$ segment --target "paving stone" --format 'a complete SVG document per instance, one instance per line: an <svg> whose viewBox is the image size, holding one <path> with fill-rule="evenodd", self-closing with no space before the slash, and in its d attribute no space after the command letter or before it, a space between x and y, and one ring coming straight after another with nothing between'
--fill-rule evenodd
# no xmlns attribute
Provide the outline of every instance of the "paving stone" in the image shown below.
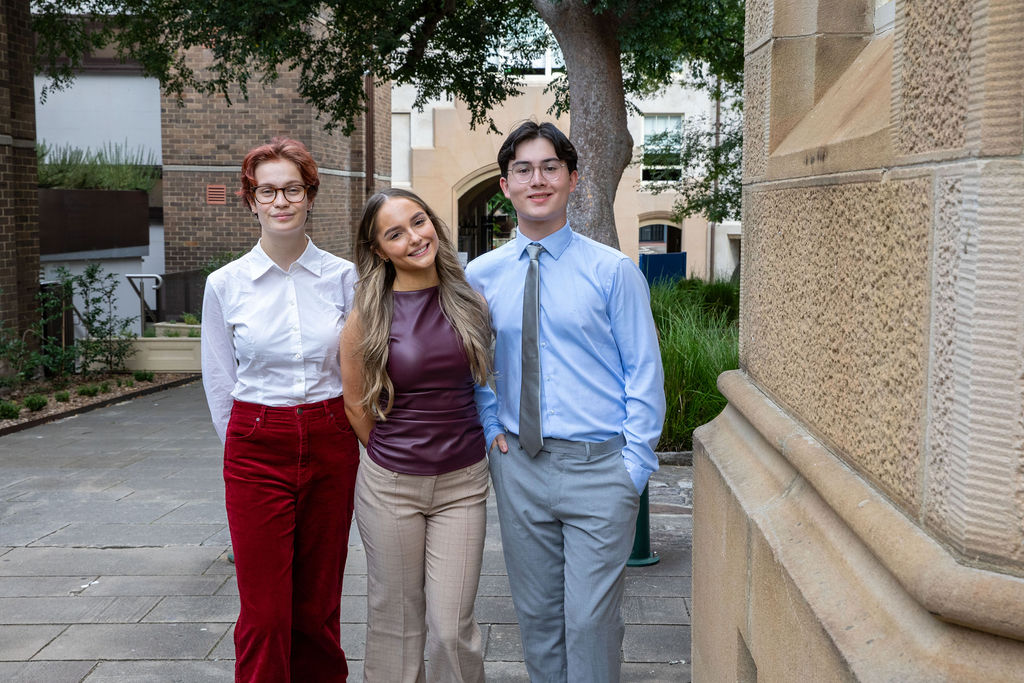
<svg viewBox="0 0 1024 683"><path fill-rule="evenodd" d="M182 623L189 622L225 622L232 623L237 619L239 611L239 599L235 596L171 596L162 599L144 618L143 622L163 622L167 623L176 622Z"/></svg>
<svg viewBox="0 0 1024 683"><path fill-rule="evenodd" d="M624 599L623 614L626 622L632 624L660 624L671 625L690 624L689 613L682 597L670 597L628 596Z"/></svg>
<svg viewBox="0 0 1024 683"><path fill-rule="evenodd" d="M64 597L0 598L0 621L5 624L44 624L51 623L60 624L117 622L121 623L138 621L156 605L157 598L149 597L87 597L75 595Z"/></svg>
<svg viewBox="0 0 1024 683"><path fill-rule="evenodd" d="M235 660L234 635L234 630L235 626L233 623L219 641L213 650L207 657L211 660Z"/></svg>
<svg viewBox="0 0 1024 683"><path fill-rule="evenodd" d="M227 624L190 623L186 624L131 624L71 625L37 655L36 659L69 660L92 658L103 660L202 659L211 651L219 639L228 628Z"/></svg>
<svg viewBox="0 0 1024 683"><path fill-rule="evenodd" d="M175 545L198 545L215 533L223 529L222 525L210 524L109 524L73 523L67 525L58 531L34 543L32 547L57 547L132 548L161 547Z"/></svg>
<svg viewBox="0 0 1024 683"><path fill-rule="evenodd" d="M239 595L238 591L237 582L233 574L224 579L220 588L216 591L216 595ZM343 594L343 600L345 595L350 594L347 588L349 577L345 577L346 589ZM365 587L363 593L365 595Z"/></svg>
<svg viewBox="0 0 1024 683"><path fill-rule="evenodd" d="M367 598L364 596L343 596L341 603L341 622L344 624L360 623L365 624L367 620Z"/></svg>
<svg viewBox="0 0 1024 683"><path fill-rule="evenodd" d="M485 661L523 661L523 655L519 629L517 625L490 625L487 641L485 645Z"/></svg>
<svg viewBox="0 0 1024 683"><path fill-rule="evenodd" d="M343 596L367 596L367 578L365 574L351 574L345 573L343 587Z"/></svg>
<svg viewBox="0 0 1024 683"><path fill-rule="evenodd" d="M517 619L511 598L507 597L477 597L475 605L475 613L478 621L494 624L517 624Z"/></svg>
<svg viewBox="0 0 1024 683"><path fill-rule="evenodd" d="M233 679L234 661L200 661L108 661L102 662L85 678L83 683L160 683L177 682L200 683L225 683Z"/></svg>
<svg viewBox="0 0 1024 683"><path fill-rule="evenodd" d="M622 667L622 680L631 683L689 683L691 679L691 668L689 663L678 660L677 664L624 663Z"/></svg>
<svg viewBox="0 0 1024 683"><path fill-rule="evenodd" d="M97 666L98 662L91 660L83 661L43 661L21 662L0 662L0 679L8 683L78 683L93 669Z"/></svg>
<svg viewBox="0 0 1024 683"><path fill-rule="evenodd" d="M510 596L510 589L508 579L506 575L481 575L477 593L478 597L505 597Z"/></svg>
<svg viewBox="0 0 1024 683"><path fill-rule="evenodd" d="M193 546L192 547L99 549L93 548L49 548L45 547L15 548L0 557L0 576L63 576L69 567L76 569L77 573L101 575L106 574L147 575L197 575L205 572L224 550L216 548Z"/></svg>
<svg viewBox="0 0 1024 683"><path fill-rule="evenodd" d="M37 541L44 539L66 525L66 521L59 522L40 520L31 522L17 523L6 523L0 524L0 545L9 546L26 546Z"/></svg>
<svg viewBox="0 0 1024 683"><path fill-rule="evenodd" d="M40 625L0 625L0 659L5 661L28 660L60 634L67 627L63 625L44 624Z"/></svg>
<svg viewBox="0 0 1024 683"><path fill-rule="evenodd" d="M525 664L521 662L491 661L485 661L485 676L488 683L529 683L530 681Z"/></svg>
<svg viewBox="0 0 1024 683"><path fill-rule="evenodd" d="M346 654L346 657L361 660L365 658L365 641L366 631L365 624L352 624L350 625L342 625L340 639L341 646Z"/></svg>
<svg viewBox="0 0 1024 683"><path fill-rule="evenodd" d="M627 624L623 644L624 662L635 662L667 663L673 661L688 660L691 647L691 633L689 625L633 625Z"/></svg>
<svg viewBox="0 0 1024 683"><path fill-rule="evenodd" d="M90 582L98 578L94 575L86 577L0 577L0 598L15 597L58 597L79 594L88 586Z"/></svg>
<svg viewBox="0 0 1024 683"><path fill-rule="evenodd" d="M96 577L81 591L81 595L94 596L112 595L121 596L204 596L220 594L220 588L227 582L223 576L105 576ZM0 591L2 591L4 583L7 579L0 579Z"/></svg>
<svg viewBox="0 0 1024 683"><path fill-rule="evenodd" d="M625 596L652 596L675 597L680 596L691 597L692 578L688 576L655 576L640 574L631 574L628 569L625 581Z"/></svg>
<svg viewBox="0 0 1024 683"><path fill-rule="evenodd" d="M222 501L203 501L186 503L172 510L168 511L162 516L155 520L159 523L196 524L206 524L215 522L227 525L226 509Z"/></svg>

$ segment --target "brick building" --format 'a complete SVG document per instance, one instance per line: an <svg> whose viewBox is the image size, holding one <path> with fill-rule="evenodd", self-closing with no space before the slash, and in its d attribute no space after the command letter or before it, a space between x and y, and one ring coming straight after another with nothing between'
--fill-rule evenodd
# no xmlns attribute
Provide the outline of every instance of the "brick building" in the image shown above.
<svg viewBox="0 0 1024 683"><path fill-rule="evenodd" d="M35 124L32 57L33 35L29 28L30 12L28 0L5 0L0 6L0 324L24 331L33 318L38 287L39 253L37 222L37 203L35 143Z"/></svg>
<svg viewBox="0 0 1024 683"><path fill-rule="evenodd" d="M219 252L249 250L259 235L258 225L236 197L241 160L249 149L278 135L288 135L305 143L320 167L321 185L315 208L306 228L317 245L344 258L352 259L353 237L363 204L371 193L390 184L390 87L375 87L371 105L349 137L337 130L328 135L313 108L296 93L298 74L284 72L274 85L250 87L248 100L233 96L230 107L223 97L188 94L180 107L173 97L162 96L161 117L163 169L163 205L166 273L175 273L200 268ZM192 56L197 67L207 58L199 49Z"/></svg>

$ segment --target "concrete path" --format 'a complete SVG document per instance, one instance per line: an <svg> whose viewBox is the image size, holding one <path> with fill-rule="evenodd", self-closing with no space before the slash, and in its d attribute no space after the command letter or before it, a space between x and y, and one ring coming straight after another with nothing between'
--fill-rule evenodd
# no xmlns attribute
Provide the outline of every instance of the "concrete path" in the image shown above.
<svg viewBox="0 0 1024 683"><path fill-rule="evenodd" d="M232 628L239 604L233 566L226 560L229 539L223 503L220 444L212 428L199 382L74 417L0 437L0 680L42 682L231 681L233 668ZM624 647L624 681L690 681L691 468L663 467L651 484L651 546L662 559L656 566L628 569L625 612L627 626ZM490 682L527 681L514 611L511 602L492 495L477 612L486 645L486 673ZM362 680L366 609L366 563L361 542L353 524L342 608L342 640L356 682Z"/></svg>

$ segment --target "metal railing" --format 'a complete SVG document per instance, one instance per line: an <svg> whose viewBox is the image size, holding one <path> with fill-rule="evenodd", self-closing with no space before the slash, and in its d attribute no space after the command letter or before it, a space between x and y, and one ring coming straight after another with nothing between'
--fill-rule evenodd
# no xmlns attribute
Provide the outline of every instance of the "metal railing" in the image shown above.
<svg viewBox="0 0 1024 683"><path fill-rule="evenodd" d="M155 323L159 321L159 301L155 310L149 307L145 299L145 290L144 281L151 278L155 281L151 288L155 291L159 290L163 283L163 279L161 275L155 274L124 274L132 288L139 297L140 305L140 336L144 334L147 322Z"/></svg>

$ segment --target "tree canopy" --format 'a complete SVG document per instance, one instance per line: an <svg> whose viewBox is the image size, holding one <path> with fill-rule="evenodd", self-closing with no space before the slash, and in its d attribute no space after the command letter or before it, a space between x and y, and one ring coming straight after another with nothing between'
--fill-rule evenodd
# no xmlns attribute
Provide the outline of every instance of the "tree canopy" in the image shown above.
<svg viewBox="0 0 1024 683"><path fill-rule="evenodd" d="M572 137L580 151L582 191L572 209L574 226L606 243L616 244L611 208L617 185L632 153L632 141L625 126L628 98L655 93L672 82L673 74L684 72L687 85L712 89L714 83L736 84L742 77L743 0L356 0L47 0L35 0L34 9L38 66L51 80L47 88L61 88L73 80L87 53L112 47L120 58L138 61L145 74L159 79L165 92L181 97L190 88L202 93L244 94L253 82L272 82L283 68L299 73L299 93L322 114L325 125L350 131L365 106L364 76L369 73L378 81L415 86L418 106L435 97L454 96L466 103L475 125L491 125L488 112L522 90L522 76L553 35L565 57L566 77L559 87L559 105L572 104ZM212 61L202 70L191 69L185 51L196 46L208 50Z"/></svg>

